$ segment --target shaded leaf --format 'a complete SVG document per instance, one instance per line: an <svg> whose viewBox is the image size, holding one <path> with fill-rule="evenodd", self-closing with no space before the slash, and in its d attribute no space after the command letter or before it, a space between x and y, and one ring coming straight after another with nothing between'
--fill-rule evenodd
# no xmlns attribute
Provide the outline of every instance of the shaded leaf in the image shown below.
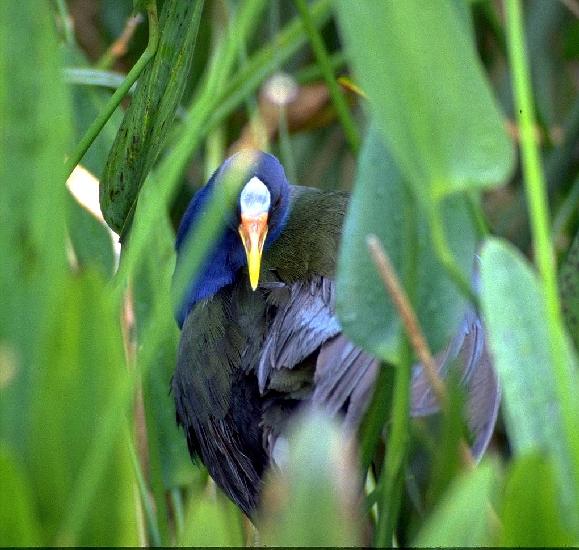
<svg viewBox="0 0 579 550"><path fill-rule="evenodd" d="M203 2L183 2L179 0L166 0L163 5L159 21L160 39L155 57L144 70L108 157L101 183L100 202L104 217L111 228L120 234L135 205L140 188L162 149L171 127L188 78Z"/></svg>
<svg viewBox="0 0 579 550"><path fill-rule="evenodd" d="M399 348L398 340L401 332L399 317L385 289L367 249L366 236L371 233L377 234L386 249L399 276L403 279L407 266L414 265L416 270L414 306L431 347L435 351L442 349L458 326L465 309L465 302L437 259L432 249L428 225L421 215L419 205L409 191L377 129L370 129L359 158L355 186L344 227L338 265L338 277L337 309L343 329L354 342L387 361L396 362ZM451 248L468 280L473 265L475 250L475 229L464 199L458 196L450 197L442 204L444 221Z"/></svg>

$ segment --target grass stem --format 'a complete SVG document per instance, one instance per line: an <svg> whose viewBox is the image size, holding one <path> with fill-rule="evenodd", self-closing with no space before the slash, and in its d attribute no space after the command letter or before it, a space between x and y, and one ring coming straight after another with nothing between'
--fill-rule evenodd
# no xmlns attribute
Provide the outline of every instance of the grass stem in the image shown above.
<svg viewBox="0 0 579 550"><path fill-rule="evenodd" d="M411 343L424 367L426 374L441 407L445 406L448 398L445 386L438 374L438 370L418 321L417 317L405 292L400 283L390 260L375 234L367 237L367 244L379 274L400 315Z"/></svg>
<svg viewBox="0 0 579 550"><path fill-rule="evenodd" d="M393 539L402 501L401 494L410 431L409 426L410 393L411 375L411 352L408 340L405 336L401 341L400 362L395 371L395 377L392 407L392 424L388 436L386 456L380 481L379 514L374 539L375 547L393 547Z"/></svg>
<svg viewBox="0 0 579 550"><path fill-rule="evenodd" d="M556 386L568 443L569 462L574 475L573 484L576 496L579 496L579 439L577 435L577 408L574 391L576 384L572 366L566 358L564 332L557 280L555 257L551 240L547 191L538 148L534 132L535 122L535 115L530 80L530 72L526 55L523 23L522 6L520 0L506 0L507 30L510 63L513 80L513 92L520 131L520 143L523 174L533 240L535 261L542 282L547 316L547 325L550 337L550 353L555 374Z"/></svg>
<svg viewBox="0 0 579 550"><path fill-rule="evenodd" d="M74 29L71 17L65 0L56 0L56 4L59 16L61 20L62 24L63 32L65 40L68 46L75 46L76 42L75 41Z"/></svg>
<svg viewBox="0 0 579 550"><path fill-rule="evenodd" d="M355 123L343 94L335 77L331 58L327 51L320 33L311 16L306 0L294 0L294 3L303 23L304 29L309 38L321 72L325 80L339 120L344 130L344 133L353 153L356 154L360 147L360 137Z"/></svg>
<svg viewBox="0 0 579 550"><path fill-rule="evenodd" d="M434 250L439 260L449 276L463 295L474 305L477 310L480 310L478 297L474 292L467 278L465 277L456 261L447 241L440 210L440 203L436 203L432 208L430 219L430 225Z"/></svg>

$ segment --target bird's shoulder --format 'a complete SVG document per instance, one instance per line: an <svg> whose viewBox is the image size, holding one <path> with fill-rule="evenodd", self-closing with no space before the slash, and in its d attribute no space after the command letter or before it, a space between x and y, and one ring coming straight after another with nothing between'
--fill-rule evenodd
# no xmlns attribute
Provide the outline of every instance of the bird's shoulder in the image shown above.
<svg viewBox="0 0 579 550"><path fill-rule="evenodd" d="M288 283L305 280L317 275L334 278L337 256L343 223L349 199L349 193L338 191L327 191L301 186L291 186L291 208L287 223L279 237L264 255L264 268L275 271L281 280Z"/></svg>

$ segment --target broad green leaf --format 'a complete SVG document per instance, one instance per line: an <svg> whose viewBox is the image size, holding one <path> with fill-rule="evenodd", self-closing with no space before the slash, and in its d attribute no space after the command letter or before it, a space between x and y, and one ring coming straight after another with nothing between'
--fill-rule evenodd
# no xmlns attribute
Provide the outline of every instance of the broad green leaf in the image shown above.
<svg viewBox="0 0 579 550"><path fill-rule="evenodd" d="M424 3L419 0L396 2L365 0L356 1L336 0L335 5L342 34L358 82L368 95L371 111L401 172L417 189L424 185L423 198L434 197L471 187L486 187L499 184L508 176L513 164L513 151L504 129L503 122L483 73L463 12L450 0Z"/></svg>
<svg viewBox="0 0 579 550"><path fill-rule="evenodd" d="M556 389L555 372L553 368L546 309L540 283L524 259L511 245L497 239L488 239L481 253L482 267L481 271L482 285L481 301L489 337L489 343L498 375L503 387L505 420L510 442L516 456L532 451L546 451L553 462L558 481L559 493L566 506L567 519L576 523L578 511L571 438L577 438L579 431L567 432L563 423L561 407ZM573 384L567 391L577 394L576 362L569 345L565 351L566 368L571 372Z"/></svg>
<svg viewBox="0 0 579 550"><path fill-rule="evenodd" d="M82 275L68 278L60 300L52 314L46 337L41 344L42 353L38 368L39 378L34 390L31 408L31 424L27 434L27 463L30 469L31 485L42 524L46 544L94 545L98 543L111 546L134 545L138 542L134 477L126 437L128 430L122 429L129 417L130 403L113 399L119 386L126 384L127 376L118 311L110 303L109 292L103 280L88 272ZM117 428L107 434L107 445L99 449L99 456L89 455L91 445L105 420L112 413L118 419ZM80 523L72 533L65 528L69 515L78 513L78 509L72 509L73 495L80 491L84 496L81 505L86 509ZM87 460L100 460L103 466L92 471L95 478L82 475Z"/></svg>
<svg viewBox="0 0 579 550"><path fill-rule="evenodd" d="M366 241L367 234L374 233L379 237L402 281L408 268L414 265L416 270L415 284L406 289L411 295L415 292L414 306L432 349L437 352L445 345L464 314L465 302L435 256L431 245L429 228L413 195L409 192L401 174L377 130L370 129L359 158L355 184L344 229L339 257L337 282L338 286L337 310L344 330L353 341L387 361L396 362L399 347L398 340L401 329L399 317L369 254ZM450 245L466 278L470 278L475 256L475 229L466 204L462 197L452 196L442 203L444 222Z"/></svg>
<svg viewBox="0 0 579 550"><path fill-rule="evenodd" d="M64 159L70 133L69 105L62 79L62 66L54 32L54 23L49 3L23 0L15 3L0 2L0 247L3 255L0 264L0 346L5 346L13 358L15 373L11 384L6 388L0 401L0 433L20 452L24 451L27 418L30 410L30 389L38 373L37 362L42 352L40 341L45 328L49 326L55 298L61 290L66 269L65 240L65 212Z"/></svg>
<svg viewBox="0 0 579 550"><path fill-rule="evenodd" d="M265 546L326 546L330 547L357 546L361 543L361 525L357 513L361 491L353 451L353 441L346 439L345 433L336 425L334 420L318 412L310 411L297 421L289 438L289 444L284 440L278 440L279 447L277 457L282 462L280 471L272 474L265 489L259 524Z"/></svg>
<svg viewBox="0 0 579 550"><path fill-rule="evenodd" d="M439 502L438 506L423 526L412 546L447 547L492 546L496 536L493 530L491 503L500 471L496 463L488 461L483 463L474 470L457 477L446 493Z"/></svg>
<svg viewBox="0 0 579 550"><path fill-rule="evenodd" d="M536 454L522 455L511 467L506 484L503 502L502 519L503 525L500 542L500 546L522 547L572 546L574 541L569 531L565 529L560 517L559 500L557 493L557 487L551 462Z"/></svg>
<svg viewBox="0 0 579 550"><path fill-rule="evenodd" d="M2 488L0 492L0 546L39 546L42 542L38 519L35 515L33 504L33 498L23 465L9 449L0 443L0 473Z"/></svg>

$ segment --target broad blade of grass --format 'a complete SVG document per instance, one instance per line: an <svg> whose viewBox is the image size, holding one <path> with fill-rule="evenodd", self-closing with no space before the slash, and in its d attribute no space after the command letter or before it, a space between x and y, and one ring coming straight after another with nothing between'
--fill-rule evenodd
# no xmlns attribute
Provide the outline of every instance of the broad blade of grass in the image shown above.
<svg viewBox="0 0 579 550"><path fill-rule="evenodd" d="M25 469L16 456L4 445L0 445L0 470L2 477L2 489L0 493L0 544L7 547L14 546L42 546L42 537L39 527L40 523L35 510L33 496L30 490L30 485L26 475Z"/></svg>
<svg viewBox="0 0 579 550"><path fill-rule="evenodd" d="M124 429L111 430L107 435L111 446L110 451L101 448L105 467L91 481L95 488L86 494L85 506L90 510L72 530L63 527L65 519L71 512L72 496L75 491L88 489L89 484L79 475L82 465L88 458L89 442L95 437L103 418L114 408L119 419L126 419L129 411L126 402L111 402L110 397L118 387L125 384L128 376L124 363L122 339L116 309L110 303L106 286L101 279L88 272L80 277L68 278L59 303L52 315L50 326L42 347L43 352L39 367L40 376L31 408L28 463L31 471L31 481L47 543L90 545L98 542L111 546L137 544L136 511L134 500L135 483Z"/></svg>
<svg viewBox="0 0 579 550"><path fill-rule="evenodd" d="M54 32L49 3L24 0L16 3L0 2L0 249L2 253L0 264L0 345L12 359L14 372L0 399L0 436L12 444L19 453L26 450L26 430L31 403L31 390L39 376L38 361L42 354L41 341L45 329L49 326L56 299L62 288L66 269L65 242L65 194L63 161L70 134L69 106L61 76L62 66ZM26 43L24 56L23 39Z"/></svg>

